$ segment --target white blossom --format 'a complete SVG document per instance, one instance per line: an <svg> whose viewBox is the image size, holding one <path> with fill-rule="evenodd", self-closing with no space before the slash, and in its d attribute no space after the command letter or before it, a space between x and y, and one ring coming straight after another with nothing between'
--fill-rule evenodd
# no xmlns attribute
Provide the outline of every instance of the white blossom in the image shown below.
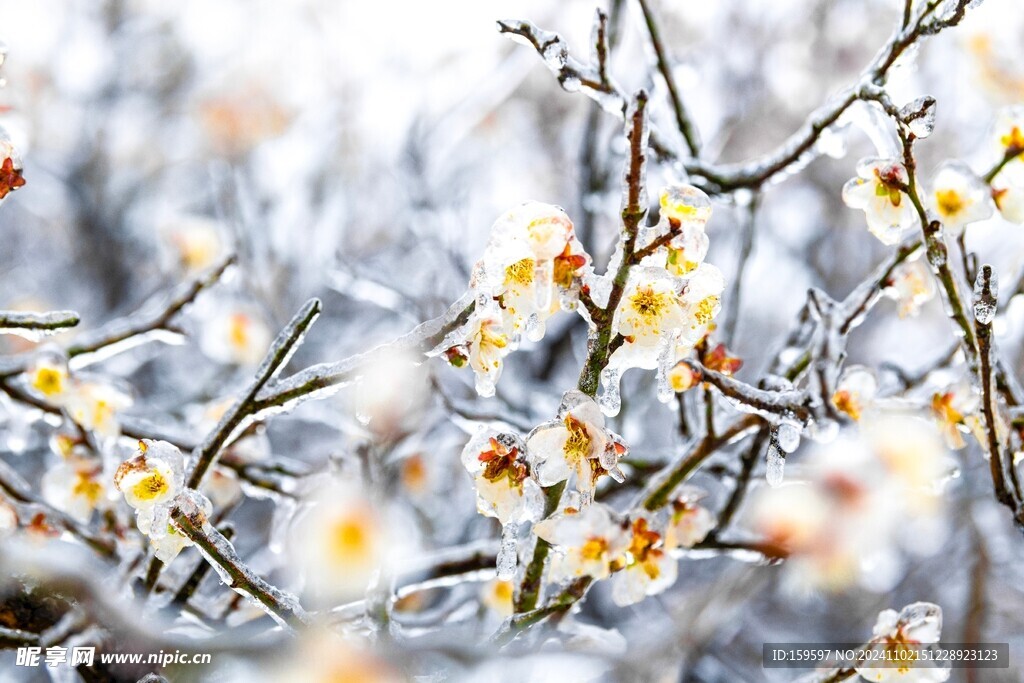
<svg viewBox="0 0 1024 683"><path fill-rule="evenodd" d="M948 233L954 236L961 234L966 225L988 219L993 213L989 187L962 161L955 160L946 162L939 167L932 181L928 198L931 208L939 218Z"/></svg>
<svg viewBox="0 0 1024 683"><path fill-rule="evenodd" d="M537 536L556 546L557 553L552 560L551 571L553 580L586 576L599 580L610 576L613 562L620 560L630 541L629 536L610 508L600 503L595 503L580 510L570 509L557 514L535 525L534 530Z"/></svg>
<svg viewBox="0 0 1024 683"><path fill-rule="evenodd" d="M885 245L896 245L905 231L914 225L918 218L910 198L900 189L908 183L908 173L902 164L893 160L870 158L861 161L857 167L857 176L846 183L842 191L842 199L850 208L864 210L869 230Z"/></svg>

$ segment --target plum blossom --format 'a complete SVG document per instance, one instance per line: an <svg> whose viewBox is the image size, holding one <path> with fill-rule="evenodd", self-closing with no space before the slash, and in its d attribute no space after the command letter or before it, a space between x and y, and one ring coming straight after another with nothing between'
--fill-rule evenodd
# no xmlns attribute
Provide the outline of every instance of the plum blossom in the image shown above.
<svg viewBox="0 0 1024 683"><path fill-rule="evenodd" d="M224 306L213 314L203 327L199 342L204 353L217 362L242 366L253 366L261 361L270 345L273 337L270 329L259 312L253 306L242 304Z"/></svg>
<svg viewBox="0 0 1024 683"><path fill-rule="evenodd" d="M660 195L660 220L656 226L641 231L641 243L648 243L669 233L676 234L668 243L643 260L644 265L664 268L673 276L685 276L703 263L709 249L709 239L704 229L712 213L711 201L704 192L695 187L687 185L672 185L663 189Z"/></svg>
<svg viewBox="0 0 1024 683"><path fill-rule="evenodd" d="M31 389L48 402L59 406L66 397L70 383L68 367L65 359L57 353L40 353L28 371L28 383Z"/></svg>
<svg viewBox="0 0 1024 683"><path fill-rule="evenodd" d="M296 568L304 577L307 595L312 602L323 605L362 596L379 570L387 571L395 558L396 540L408 533L399 531L406 526L389 519L357 486L346 480L331 480L311 493L307 507L294 521L293 531L289 536L289 550L296 559ZM402 543L409 544L406 537Z"/></svg>
<svg viewBox="0 0 1024 683"><path fill-rule="evenodd" d="M994 142L1000 156L1011 155L1016 155L1016 160L1023 160L1024 154L1024 107L1017 106L1003 108L997 115L993 130Z"/></svg>
<svg viewBox="0 0 1024 683"><path fill-rule="evenodd" d="M1002 217L1006 220L1016 224L1024 224L1024 161L1016 160L1009 163L992 181L992 197Z"/></svg>
<svg viewBox="0 0 1024 683"><path fill-rule="evenodd" d="M494 396L495 387L503 368L503 359L511 350L509 337L504 330L501 318L489 310L474 312L468 327L466 341L468 349L468 361L475 375L476 390L483 397Z"/></svg>
<svg viewBox="0 0 1024 683"><path fill-rule="evenodd" d="M970 431L978 422L977 414L981 405L980 397L975 389L966 380L947 387L943 390L933 393L930 403L932 413L949 448L959 450L965 447L964 433Z"/></svg>
<svg viewBox="0 0 1024 683"><path fill-rule="evenodd" d="M859 421L866 410L872 406L877 392L877 381L874 375L868 368L861 366L851 366L846 368L840 378L832 398L832 402L835 408L855 421Z"/></svg>
<svg viewBox="0 0 1024 683"><path fill-rule="evenodd" d="M695 496L683 496L673 501L665 535L665 545L670 548L690 548L704 540L714 527L716 523L714 515L706 508L696 502L700 497Z"/></svg>
<svg viewBox="0 0 1024 683"><path fill-rule="evenodd" d="M171 521L170 514L174 506L186 501L205 517L211 513L212 508L208 500L197 492L184 489L184 459L178 448L168 442L144 439L139 442L137 454L120 465L114 476L115 487L123 494L127 503L136 510L136 522L140 531L148 537L157 557L164 562L169 562L185 547L191 545L191 541L180 532Z"/></svg>
<svg viewBox="0 0 1024 683"><path fill-rule="evenodd" d="M568 479L575 475L576 487L586 501L591 500L596 483L600 476L608 474L618 481L624 481L624 476L618 466L618 461L628 453L628 449L619 436L605 428L605 419L597 403L589 396L577 390L570 390L564 394L556 419L538 426L527 436L526 444L534 474L540 486L549 486Z"/></svg>
<svg viewBox="0 0 1024 683"><path fill-rule="evenodd" d="M25 185L26 181L22 173L22 163L20 157L12 145L5 130L0 127L0 204L13 191Z"/></svg>
<svg viewBox="0 0 1024 683"><path fill-rule="evenodd" d="M963 161L951 160L941 165L935 174L928 197L930 207L940 219L949 234L956 236L969 224L990 218L993 212L989 188Z"/></svg>
<svg viewBox="0 0 1024 683"><path fill-rule="evenodd" d="M924 259L917 258L903 262L894 269L886 284L885 294L897 302L899 316L903 318L917 315L921 307L935 297L936 289L934 277Z"/></svg>
<svg viewBox="0 0 1024 683"><path fill-rule="evenodd" d="M869 230L884 244L891 245L898 243L903 232L915 224L917 215L911 201L901 189L908 183L908 175L904 165L891 159L868 158L861 161L857 167L857 176L846 183L842 190L843 201L851 208L864 210Z"/></svg>
<svg viewBox="0 0 1024 683"><path fill-rule="evenodd" d="M73 455L47 470L41 481L41 490L44 500L82 522L88 522L94 511L102 507L107 501L107 482L101 462L94 458Z"/></svg>
<svg viewBox="0 0 1024 683"><path fill-rule="evenodd" d="M677 561L669 555L665 535L651 528L647 519L640 517L632 521L630 541L625 555L619 563L620 567L612 580L612 596L615 603L622 607L642 601L646 596L658 594L673 584L677 577Z"/></svg>
<svg viewBox="0 0 1024 683"><path fill-rule="evenodd" d="M552 579L556 581L583 576L589 576L596 580L607 578L611 574L613 563L619 562L630 543L630 537L609 507L600 503L595 503L578 511L571 508L554 515L535 525L534 530L537 535L557 548L551 564Z"/></svg>
<svg viewBox="0 0 1024 683"><path fill-rule="evenodd" d="M502 525L538 519L543 508L543 495L537 483L529 475L525 445L519 436L484 430L467 444L462 455L462 463L473 478L478 500L478 509L481 514L497 518Z"/></svg>
<svg viewBox="0 0 1024 683"><path fill-rule="evenodd" d="M510 209L495 221L484 256L475 273L472 285L483 294L496 300L501 308L504 328L510 336L517 337L524 333L534 341L543 337L545 321L561 308L563 301L570 306L575 293L576 275L589 260L575 236L572 222L563 210L557 206L531 201Z"/></svg>
<svg viewBox="0 0 1024 683"><path fill-rule="evenodd" d="M197 215L183 215L168 223L163 229L164 238L171 248L176 265L187 272L197 272L202 271L214 265L215 261L226 253L217 220Z"/></svg>
<svg viewBox="0 0 1024 683"><path fill-rule="evenodd" d="M65 410L74 422L84 428L106 438L114 438L120 434L120 413L132 404L131 398L117 387L101 381L76 380L67 395L64 404Z"/></svg>
<svg viewBox="0 0 1024 683"><path fill-rule="evenodd" d="M512 581L493 579L482 586L480 590L480 599L482 604L504 619L511 616L514 610L513 598L514 594L514 587Z"/></svg>
<svg viewBox="0 0 1024 683"><path fill-rule="evenodd" d="M916 653L939 642L942 625L942 612L939 606L931 603L919 602L906 606L898 613L892 609L880 611L870 642L873 651L885 650L887 660L914 662ZM909 683L937 683L948 680L950 676L950 665L948 661L923 661L905 666L872 666L878 659L855 665L857 673L868 681L882 682L897 681Z"/></svg>

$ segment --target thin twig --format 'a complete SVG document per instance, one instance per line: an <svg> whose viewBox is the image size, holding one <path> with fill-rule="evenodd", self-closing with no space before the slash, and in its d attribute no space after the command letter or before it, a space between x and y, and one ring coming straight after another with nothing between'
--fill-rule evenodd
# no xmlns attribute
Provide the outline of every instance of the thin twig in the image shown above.
<svg viewBox="0 0 1024 683"><path fill-rule="evenodd" d="M33 312L0 311L0 333L18 330L52 332L70 328L77 326L81 320L79 314L73 311L57 311L41 313Z"/></svg>

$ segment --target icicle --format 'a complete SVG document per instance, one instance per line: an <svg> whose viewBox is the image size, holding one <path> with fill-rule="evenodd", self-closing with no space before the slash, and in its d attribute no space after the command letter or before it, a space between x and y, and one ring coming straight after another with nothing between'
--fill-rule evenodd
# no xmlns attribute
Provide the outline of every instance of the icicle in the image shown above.
<svg viewBox="0 0 1024 683"><path fill-rule="evenodd" d="M553 262L549 260L538 261L534 270L534 279L535 301L538 310L543 311L550 309L552 300L553 276Z"/></svg>
<svg viewBox="0 0 1024 683"><path fill-rule="evenodd" d="M980 270L974 285L974 299L973 310L976 321L983 325L991 324L996 312L996 298L998 294L998 286L997 281L989 266L985 266ZM984 291L988 285L989 292Z"/></svg>
<svg viewBox="0 0 1024 683"><path fill-rule="evenodd" d="M488 375L476 374L475 379L475 388L477 392L481 397L486 398L493 397L496 389L493 379Z"/></svg>
<svg viewBox="0 0 1024 683"><path fill-rule="evenodd" d="M512 523L508 523L502 526L501 542L497 558L497 575L500 580L507 581L513 579L517 564L518 529L518 525Z"/></svg>
<svg viewBox="0 0 1024 683"><path fill-rule="evenodd" d="M773 487L778 487L783 483L784 473L785 457L774 438L770 442L767 454L766 482Z"/></svg>
<svg viewBox="0 0 1024 683"><path fill-rule="evenodd" d="M899 112L900 118L906 129L919 139L927 138L934 130L936 115L936 100L928 95L915 100L901 108Z"/></svg>
<svg viewBox="0 0 1024 683"><path fill-rule="evenodd" d="M531 313L526 320L525 330L527 339L534 342L540 341L543 337L545 333L545 323L541 321L538 313Z"/></svg>
<svg viewBox="0 0 1024 683"><path fill-rule="evenodd" d="M657 368L657 397L659 401L666 404L673 400L675 393L669 379L669 374L675 365L674 360L674 348L675 344L664 338L660 343Z"/></svg>
<svg viewBox="0 0 1024 683"><path fill-rule="evenodd" d="M617 415L621 407L620 382L620 373L618 368L609 367L601 372L600 381L602 390L598 398L598 403L603 413L608 416L613 416Z"/></svg>

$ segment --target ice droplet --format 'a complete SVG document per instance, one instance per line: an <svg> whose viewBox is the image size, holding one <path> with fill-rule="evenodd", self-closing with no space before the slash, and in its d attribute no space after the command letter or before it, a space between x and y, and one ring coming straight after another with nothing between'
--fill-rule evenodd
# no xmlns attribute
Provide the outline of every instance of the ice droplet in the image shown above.
<svg viewBox="0 0 1024 683"><path fill-rule="evenodd" d="M508 581L514 578L517 562L518 529L518 525L509 523L502 526L501 541L497 558L497 575L500 580Z"/></svg>
<svg viewBox="0 0 1024 683"><path fill-rule="evenodd" d="M530 314L527 318L525 328L525 335L528 340L535 342L540 341L544 336L546 328L545 323L540 320L539 316L536 312Z"/></svg>
<svg viewBox="0 0 1024 683"><path fill-rule="evenodd" d="M775 440L781 450L788 454L793 452L799 447L800 441L800 431L798 427L788 423L782 423L777 428L775 434Z"/></svg>
<svg viewBox="0 0 1024 683"><path fill-rule="evenodd" d="M920 139L928 137L934 130L936 115L936 100L929 96L924 96L909 103L899 110L899 114L904 126L916 137Z"/></svg>
<svg viewBox="0 0 1024 683"><path fill-rule="evenodd" d="M621 407L620 385L620 374L618 368L613 368L609 367L602 371L600 378L600 382L602 390L598 398L598 403L603 413L608 416L613 416L617 415Z"/></svg>
<svg viewBox="0 0 1024 683"><path fill-rule="evenodd" d="M769 446L767 454L766 482L773 487L779 487L783 482L784 476L785 456L773 439Z"/></svg>
<svg viewBox="0 0 1024 683"><path fill-rule="evenodd" d="M985 265L980 269L974 285L974 299L973 310L976 321L983 325L991 324L996 312L996 299L998 292L998 282L990 266Z"/></svg>

